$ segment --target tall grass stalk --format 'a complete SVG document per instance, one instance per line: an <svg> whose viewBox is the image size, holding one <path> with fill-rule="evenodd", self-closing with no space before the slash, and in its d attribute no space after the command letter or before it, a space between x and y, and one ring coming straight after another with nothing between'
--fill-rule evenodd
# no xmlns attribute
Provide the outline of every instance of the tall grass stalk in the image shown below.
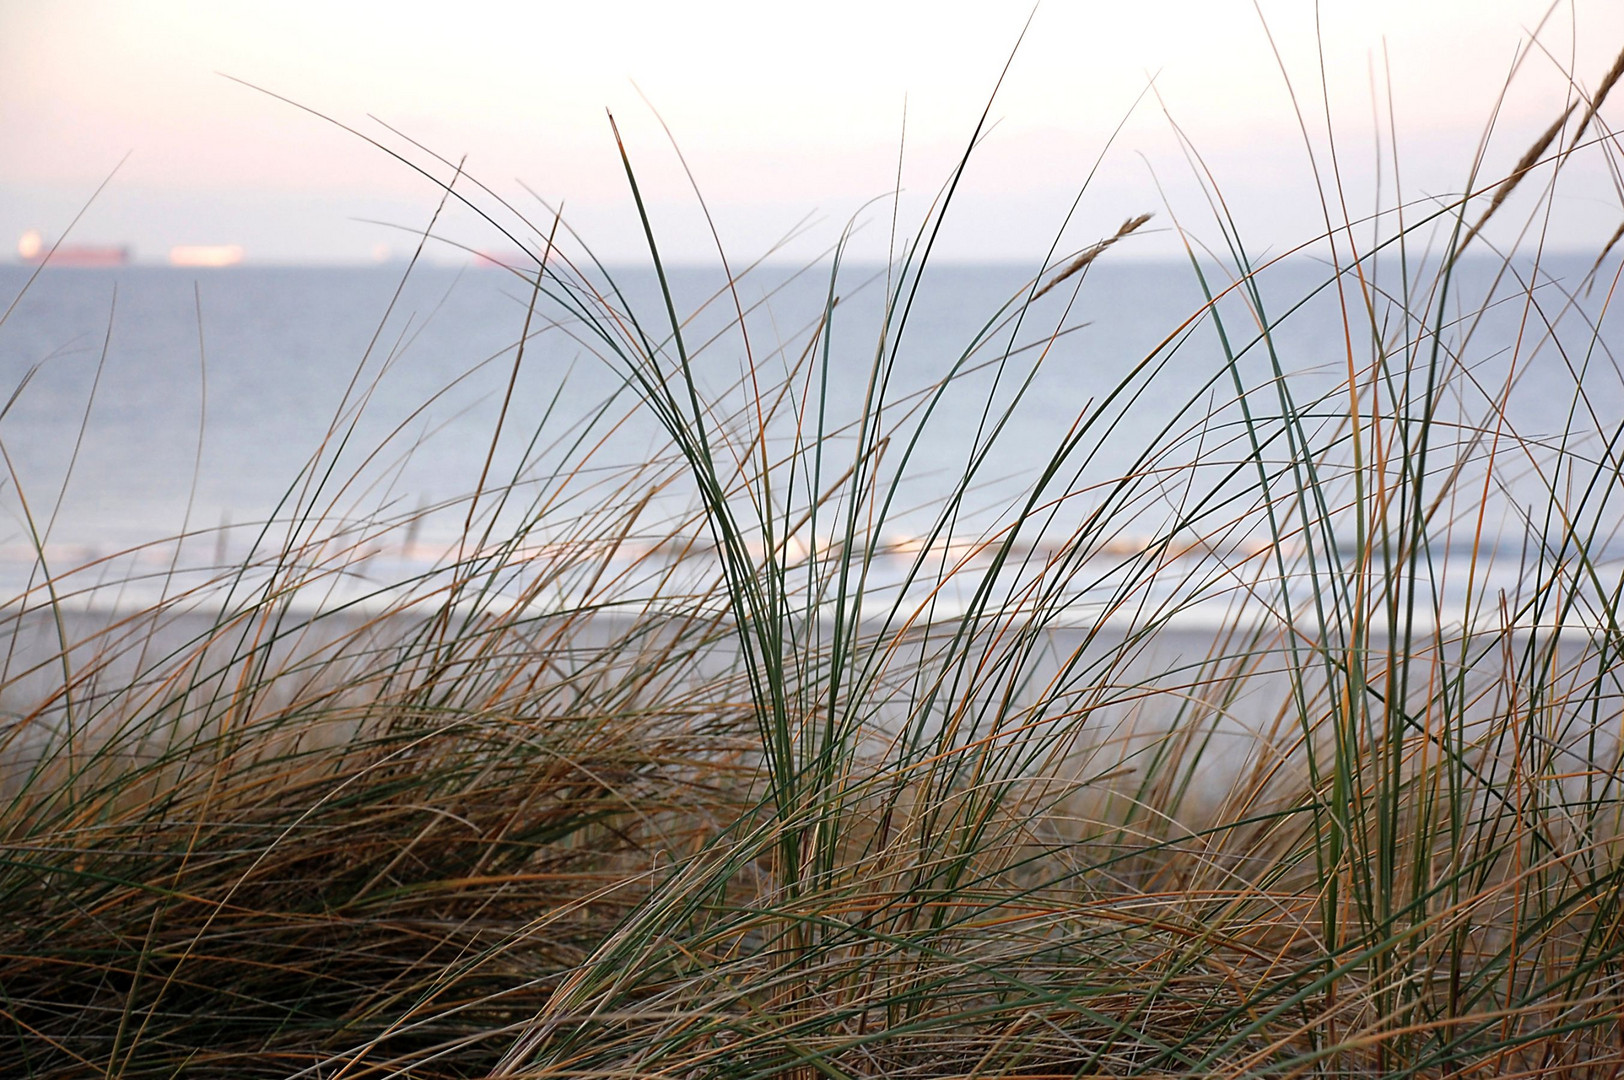
<svg viewBox="0 0 1624 1080"><path fill-rule="evenodd" d="M1605 327L1614 279L1564 283L1544 270L1539 218L1573 156L1618 157L1597 107L1617 75L1575 102L1504 178L1355 220L1328 169L1323 274L1307 292L1283 290L1309 255L1259 258L1191 147L1215 214L1201 229L1166 205L1206 301L1145 355L1114 357L1016 503L989 517L979 502L1097 268L1131 245L1143 216L1073 252L1057 247L929 380L909 382L904 347L970 152L883 273L849 265L846 235L803 273L825 275L824 301L795 335L762 342L754 269L726 270L720 290L687 311L672 286L630 149L615 138L658 288L651 306L555 214L535 222L420 146L390 149L531 254L501 417L467 499L405 513L359 481L366 465L412 455L404 427L356 460L357 420L390 364L364 355L327 436L243 559L202 580L172 562L156 606L107 609L104 567L50 568L8 608L0 764L0 1073L19 1076L1263 1076L1616 1076L1624 1065L1624 906L1620 902L1620 468L1619 368ZM558 339L619 374L621 387L587 410L514 396L525 357ZM436 514L462 523L443 559L408 580L340 587ZM930 434L975 415L924 530L912 530ZM1291 334L1301 309L1334 296L1343 321L1332 375ZM1492 253L1484 223L1545 175L1527 244ZM1567 401L1560 431L1522 431L1508 402L1531 379ZM614 432L643 414L659 421L667 451L626 465L608 457ZM847 314L863 289L883 291L877 326ZM852 336L868 335L861 373L838 362ZM528 446L505 476L497 444ZM854 411L833 389L858 379Z"/></svg>

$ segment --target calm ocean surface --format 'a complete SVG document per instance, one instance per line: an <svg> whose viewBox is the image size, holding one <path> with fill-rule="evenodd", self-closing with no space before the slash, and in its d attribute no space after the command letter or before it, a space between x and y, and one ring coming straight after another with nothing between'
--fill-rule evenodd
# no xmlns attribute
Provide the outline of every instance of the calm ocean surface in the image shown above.
<svg viewBox="0 0 1624 1080"><path fill-rule="evenodd" d="M0 327L0 437L10 468L0 480L0 594L15 596L40 580L35 535L53 575L137 547L74 581L122 581L121 589L82 594L85 603L145 603L157 585L135 581L143 573L243 559L256 543L276 545L301 494L334 524L431 511L367 570L375 580L434 563L453 545L488 454L527 310L524 284L496 269L417 268L401 287L403 268L240 268L203 272L133 266L116 270L46 269ZM1083 436L1052 492L1078 490L1046 529L1063 536L1100 500L1091 487L1128 471L1148 445L1165 445L1164 460L1236 463L1234 390L1212 320L1191 321L1203 298L1190 266L1103 261L1092 269L1075 297L1069 283L1039 300L1019 326L996 325L968 367L1074 327L1047 346L1016 351L1000 374L989 364L967 373L923 419L906 401L952 368L1032 272L1016 266L944 266L928 272L909 316L888 387L888 478L910 437L918 439L878 541L901 545L925 530L1002 408L1015 404L953 531L967 538L1003 519L1082 416L1170 336L1183 344L1135 384L1140 393ZM1590 267L1584 259L1549 259L1535 312L1511 281L1475 327L1447 326L1442 340L1463 359L1438 416L1455 431L1490 414L1489 401L1504 394L1506 423L1522 443L1496 461L1491 533L1511 522L1503 543L1519 546L1552 506L1548 465L1562 441L1594 461L1624 418L1617 328L1602 320L1609 275L1578 308L1564 298ZM491 469L492 484L518 478L516 493L537 493L592 444L591 468L613 477L622 466L669 454L669 441L588 327L539 309ZM1346 398L1334 396L1347 368L1342 310L1334 288L1302 303L1329 274L1303 259L1274 269L1262 280L1266 311L1280 323L1269 350L1253 346L1238 365L1255 401L1272 403L1276 361L1299 403L1332 394L1317 420L1332 458ZM809 431L820 405L831 432L859 415L883 321L884 268L842 270L823 395L802 365L775 435L785 447L798 408ZM759 382L776 385L805 352L829 291L828 269L756 271L740 287ZM685 333L698 377L725 409L740 406L745 351L726 295L697 314ZM669 328L651 270L612 271L627 305L653 337ZM1154 531L1190 492L1174 477L1172 490L1120 511L1125 542ZM672 276L680 313L701 306L721 282L713 271L678 270ZM1461 272L1459 312L1481 309L1494 265L1471 263ZM1484 451L1450 435L1433 459L1439 476L1457 452L1470 478ZM1254 341L1257 324L1237 301L1222 308L1232 348ZM692 506L691 492L676 484L652 494L651 507L678 515ZM0 311L22 292L31 270L0 266ZM1606 552L1616 550L1616 507L1594 513ZM1406 334L1396 307L1375 312L1391 341ZM312 459L324 486L313 504L306 487ZM833 436L826 445L849 464L851 444ZM1355 344L1358 363L1371 362L1368 330ZM1407 336L1430 350L1428 328L1409 326ZM743 428L712 417L719 438ZM194 534L177 553L171 539L185 529ZM1380 286L1400 289L1396 264Z"/></svg>

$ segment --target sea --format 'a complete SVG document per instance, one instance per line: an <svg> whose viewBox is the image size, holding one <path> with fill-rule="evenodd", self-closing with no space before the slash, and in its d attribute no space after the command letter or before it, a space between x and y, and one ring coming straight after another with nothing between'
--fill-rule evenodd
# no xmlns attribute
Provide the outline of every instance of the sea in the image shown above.
<svg viewBox="0 0 1624 1080"><path fill-rule="evenodd" d="M1484 556L1472 579L1477 599L1524 583L1528 561L1581 539L1604 584L1620 575L1619 436L1624 420L1624 339L1609 308L1618 262L1550 255L1536 264L1465 258L1447 274L1417 255L1342 270L1307 255L1279 260L1244 283L1219 263L1113 261L1110 253L1034 297L1059 271L1015 264L757 266L730 278L714 267L618 268L556 266L544 281L496 266L0 268L0 604L135 610L290 549L334 536L349 569L310 602L387 605L394 582L416 581L522 533L526 552L578 536L592 517L638 508L623 559L665 559L672 534L695 538L674 560L696 560L718 537L704 525L691 456L707 457L758 557L774 542L827 551L844 539L878 553L870 586L920 581L920 552L940 552L937 567L972 566L1012 531L1029 566L1086 532L1096 561L1186 560L1185 580L1296 542L1305 469L1321 481L1322 544L1354 543L1352 465L1423 475L1419 505L1435 516L1433 566ZM1105 572L1076 576L1078 593L1114 587ZM1178 618L1216 610L1190 603Z"/></svg>

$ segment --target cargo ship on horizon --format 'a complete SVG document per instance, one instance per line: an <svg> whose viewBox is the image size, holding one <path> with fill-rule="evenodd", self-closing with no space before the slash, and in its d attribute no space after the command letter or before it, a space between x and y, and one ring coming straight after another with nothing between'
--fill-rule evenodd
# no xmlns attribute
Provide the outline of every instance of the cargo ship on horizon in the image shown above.
<svg viewBox="0 0 1624 1080"><path fill-rule="evenodd" d="M131 259L131 249L127 246L70 245L61 243L54 247L47 245L38 230L28 230L19 240L17 248L19 258L25 265L39 265L49 261L53 266L72 267L117 267L127 265Z"/></svg>

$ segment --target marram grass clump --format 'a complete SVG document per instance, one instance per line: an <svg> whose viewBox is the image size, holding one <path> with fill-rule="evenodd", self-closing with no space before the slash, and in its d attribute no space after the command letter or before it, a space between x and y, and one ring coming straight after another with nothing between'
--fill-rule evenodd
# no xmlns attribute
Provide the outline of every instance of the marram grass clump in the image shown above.
<svg viewBox="0 0 1624 1080"><path fill-rule="evenodd" d="M486 465L460 504L355 517L333 469L346 412L248 556L137 611L97 608L108 586L97 567L48 573L9 606L0 759L0 1072L7 1076L472 1077L1608 1076L1624 1071L1619 512L1619 417L1597 408L1622 382L1607 332L1612 279L1560 282L1526 249L1490 253L1485 222L1516 205L1512 189L1618 147L1592 130L1615 71L1500 180L1316 239L1332 256L1312 288L1344 312L1334 373L1290 354L1293 303L1269 288L1284 262L1253 262L1233 221L1189 265L1209 300L1146 355L1119 358L1006 514L978 513L989 454L1022 418L1029 388L1094 272L1147 225L1143 215L1077 252L1055 251L929 381L905 385L897 363L958 176L891 268L878 275L846 266L843 243L807 271L825 276L826 301L795 340L762 341L738 272L696 310L680 311L645 215L658 302L637 304L557 219L532 223L434 158L418 164L535 258L513 271L526 307L511 364L559 328L625 382L584 420L505 401L502 424L532 424L533 455L509 477ZM924 531L899 532L923 435L975 378L995 388ZM461 520L446 557L411 579L335 592L377 546L408 542L430 512ZM1504 404L1529 365L1569 403L1565 431L1521 433ZM630 465L604 459L605 431L653 415L668 450ZM833 408L834 339L870 334L856 411ZM849 326L843 294L883 289L881 325ZM1508 310L1529 329L1509 345L1478 325ZM1154 436L1121 445L1147 408Z"/></svg>

